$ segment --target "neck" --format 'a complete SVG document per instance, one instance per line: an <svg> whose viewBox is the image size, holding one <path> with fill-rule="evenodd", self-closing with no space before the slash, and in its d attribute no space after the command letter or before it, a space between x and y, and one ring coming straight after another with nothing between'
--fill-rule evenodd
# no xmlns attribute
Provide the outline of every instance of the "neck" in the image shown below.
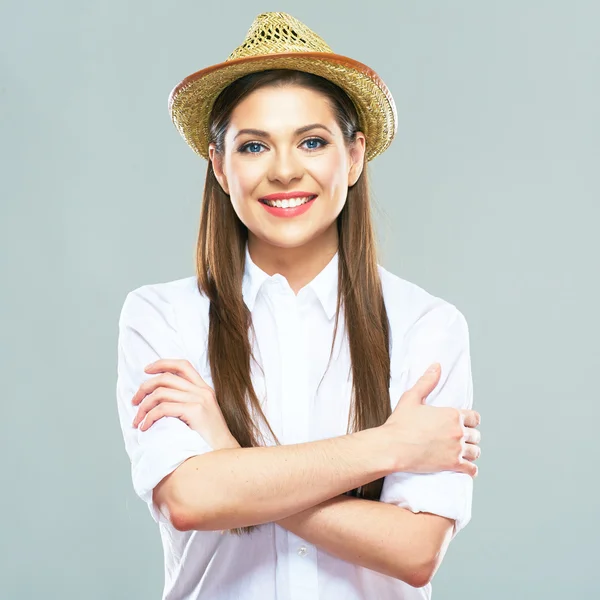
<svg viewBox="0 0 600 600"><path fill-rule="evenodd" d="M271 244L258 238L248 230L248 249L253 262L262 270L271 276L278 273L284 276L295 294L317 276L331 260L337 251L338 245L337 223L334 222L331 228L322 235L299 247L282 247Z"/></svg>

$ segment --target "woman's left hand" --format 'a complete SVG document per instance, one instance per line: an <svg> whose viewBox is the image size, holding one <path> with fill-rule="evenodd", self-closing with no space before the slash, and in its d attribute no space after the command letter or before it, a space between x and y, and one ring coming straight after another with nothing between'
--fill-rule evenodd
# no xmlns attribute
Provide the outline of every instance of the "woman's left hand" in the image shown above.
<svg viewBox="0 0 600 600"><path fill-rule="evenodd" d="M201 435L206 442L214 449L240 447L228 428L215 396L214 390L204 381L188 360L182 359L160 359L144 368L146 373L161 373L142 383L132 399L132 404L140 406L132 425L144 431L160 418L167 416L178 418Z"/></svg>

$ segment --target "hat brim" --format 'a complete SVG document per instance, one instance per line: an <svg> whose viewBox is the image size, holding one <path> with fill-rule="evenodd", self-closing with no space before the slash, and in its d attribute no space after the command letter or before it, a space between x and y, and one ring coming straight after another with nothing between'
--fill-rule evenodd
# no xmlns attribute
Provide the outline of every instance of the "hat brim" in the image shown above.
<svg viewBox="0 0 600 600"><path fill-rule="evenodd" d="M371 68L351 58L328 52L292 52L239 58L217 64L201 70L187 77L171 91L168 106L173 122L190 147L198 154L208 160L209 121L211 109L219 93L235 80L247 74L272 69L293 69L318 75L336 84L346 92L356 106L361 127L366 139L366 160L370 160L387 149L397 131L397 115L394 100L386 85Z"/></svg>

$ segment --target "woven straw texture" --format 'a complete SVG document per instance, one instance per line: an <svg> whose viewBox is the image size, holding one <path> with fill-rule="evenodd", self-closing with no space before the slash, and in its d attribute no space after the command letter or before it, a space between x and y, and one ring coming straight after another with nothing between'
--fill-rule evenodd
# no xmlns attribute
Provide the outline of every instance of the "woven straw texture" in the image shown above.
<svg viewBox="0 0 600 600"><path fill-rule="evenodd" d="M395 103L387 87L372 69L352 59L334 53L322 39L305 25L290 15L276 12L257 15L242 44L231 53L225 62L209 67L189 76L174 88L169 98L169 109L173 122L190 147L203 158L208 159L209 122L210 112L219 93L235 80L246 74L271 69L294 69L311 73L324 77L344 89L356 106L362 130L366 138L366 159L370 160L387 149L396 132L397 122Z"/></svg>

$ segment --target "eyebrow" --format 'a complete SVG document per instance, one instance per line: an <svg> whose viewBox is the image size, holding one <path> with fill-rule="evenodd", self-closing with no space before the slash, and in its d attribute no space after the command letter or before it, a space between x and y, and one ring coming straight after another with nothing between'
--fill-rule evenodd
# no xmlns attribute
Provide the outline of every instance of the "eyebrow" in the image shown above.
<svg viewBox="0 0 600 600"><path fill-rule="evenodd" d="M234 141L238 137L243 134L248 134L266 138L270 139L271 137L269 133L265 131L256 129L250 129L242 129L238 132L234 138ZM320 128L324 129L332 135L333 135L329 128L322 124L314 123L316 124L310 124L299 128L295 130L294 135L299 135L308 131L315 129Z"/></svg>

